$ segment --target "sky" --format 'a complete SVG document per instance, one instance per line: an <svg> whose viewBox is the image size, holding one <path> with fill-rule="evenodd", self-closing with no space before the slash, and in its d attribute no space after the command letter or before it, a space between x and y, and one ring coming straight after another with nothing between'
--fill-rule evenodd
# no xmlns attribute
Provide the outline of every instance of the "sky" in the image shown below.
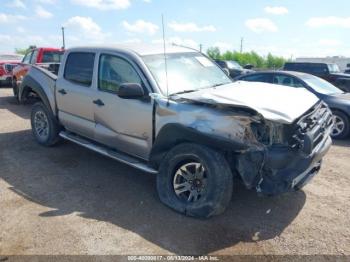
<svg viewBox="0 0 350 262"><path fill-rule="evenodd" d="M223 51L230 50L240 50L241 39L243 38L243 51L255 51L262 55L270 53L288 58L305 57L340 56L350 56L350 0L323 1L319 0L251 0L247 1L219 0L0 0L0 52L12 53L17 48L26 48L28 45L62 47L61 27L65 27L66 47L89 45L106 45L134 43L158 43L162 41L162 14L164 15L165 37L167 42L198 48L202 44L204 52L208 47L217 46Z"/></svg>

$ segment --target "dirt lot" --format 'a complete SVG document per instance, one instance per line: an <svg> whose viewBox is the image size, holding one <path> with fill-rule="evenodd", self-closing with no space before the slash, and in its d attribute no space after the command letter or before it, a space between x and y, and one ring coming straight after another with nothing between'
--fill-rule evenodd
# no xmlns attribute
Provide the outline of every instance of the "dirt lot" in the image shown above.
<svg viewBox="0 0 350 262"><path fill-rule="evenodd" d="M0 92L0 255L21 254L194 254L219 254L223 255L242 254L350 254L350 141L337 142L326 157L322 171L303 191L289 194L274 198L262 198L236 184L235 193L229 208L223 215L207 220L198 220L185 217L172 211L160 203L157 196L154 176L146 174L67 142L53 148L44 148L35 143L31 135L29 119L30 106L17 105L10 90L2 88Z"/></svg>

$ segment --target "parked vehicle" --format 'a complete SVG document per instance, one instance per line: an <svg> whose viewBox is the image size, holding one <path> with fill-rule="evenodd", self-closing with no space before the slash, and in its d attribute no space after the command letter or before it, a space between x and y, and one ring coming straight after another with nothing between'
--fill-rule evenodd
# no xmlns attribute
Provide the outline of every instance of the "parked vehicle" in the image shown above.
<svg viewBox="0 0 350 262"><path fill-rule="evenodd" d="M247 74L255 71L252 70L252 65L247 65L248 68L247 69L242 67L238 62L234 61L215 60L215 61L222 69L227 70L228 73L231 78L234 78L240 75Z"/></svg>
<svg viewBox="0 0 350 262"><path fill-rule="evenodd" d="M7 85L5 86L11 85L12 75L12 71L15 66L19 64L22 59L22 57L21 55L11 54L0 54L0 85Z"/></svg>
<svg viewBox="0 0 350 262"><path fill-rule="evenodd" d="M18 87L22 81L23 77L25 76L32 65L39 65L48 68L56 68L55 65L60 63L64 50L57 48L50 48L42 47L33 49L24 56L21 63L13 69L12 84L14 96L18 98Z"/></svg>
<svg viewBox="0 0 350 262"><path fill-rule="evenodd" d="M308 73L314 75L323 79L329 82L345 92L350 92L350 75L341 72L338 65L329 63L321 63L299 62L289 62L284 65L283 70L288 71L294 71Z"/></svg>
<svg viewBox="0 0 350 262"><path fill-rule="evenodd" d="M325 80L309 74L303 73L283 71L265 71L239 77L234 80L238 81L241 80L245 81L270 83L298 88L305 88L314 94L326 103L327 103L333 113L335 119L335 123L331 135L334 139L342 139L348 137L350 133L350 93L345 93Z"/></svg>
<svg viewBox="0 0 350 262"><path fill-rule="evenodd" d="M306 90L244 82L234 83L220 68L204 55L187 48L168 46L165 60L162 45L131 45L127 47L99 48L75 48L65 51L58 76L37 66L32 67L20 86L19 97L22 102L31 92L38 97L38 101L33 107L31 115L32 132L38 143L45 146L53 146L62 138L134 167L157 175L157 189L161 201L178 212L197 217L209 217L223 212L230 202L233 189L233 174L242 180L246 187L262 194L273 195L300 189L320 170L323 157L331 146L332 115L328 107L314 95Z"/></svg>
<svg viewBox="0 0 350 262"><path fill-rule="evenodd" d="M347 67L345 71L344 72L344 73L349 74L350 74L350 64L347 64Z"/></svg>

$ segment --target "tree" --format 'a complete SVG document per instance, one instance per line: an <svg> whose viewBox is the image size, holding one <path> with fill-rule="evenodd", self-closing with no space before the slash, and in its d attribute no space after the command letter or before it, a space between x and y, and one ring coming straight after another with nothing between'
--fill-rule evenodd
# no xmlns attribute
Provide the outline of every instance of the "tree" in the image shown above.
<svg viewBox="0 0 350 262"><path fill-rule="evenodd" d="M34 45L32 45L27 48L15 48L15 53L18 54L24 55L26 54L31 50L36 48L36 46Z"/></svg>
<svg viewBox="0 0 350 262"><path fill-rule="evenodd" d="M220 59L221 55L220 53L220 49L217 47L212 47L207 50L207 55L211 58L215 60L218 59Z"/></svg>
<svg viewBox="0 0 350 262"><path fill-rule="evenodd" d="M228 51L221 53L219 47L212 47L207 50L207 55L213 59L221 60L225 60L227 61L232 60L238 62L242 66L249 64L253 65L255 68L264 69L264 68L269 69L276 69L280 68L284 65L287 60L282 57L275 56L270 53L265 57L260 55L254 51L241 53L236 51Z"/></svg>

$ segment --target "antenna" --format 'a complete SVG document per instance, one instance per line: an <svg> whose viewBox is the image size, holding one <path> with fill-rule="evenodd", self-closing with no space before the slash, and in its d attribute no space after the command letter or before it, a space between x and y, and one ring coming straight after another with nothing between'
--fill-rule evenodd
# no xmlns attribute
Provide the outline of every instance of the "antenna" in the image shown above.
<svg viewBox="0 0 350 262"><path fill-rule="evenodd" d="M63 27L61 28L62 32L62 43L63 41L62 49L65 49L65 30L64 32L65 28Z"/></svg>
<svg viewBox="0 0 350 262"><path fill-rule="evenodd" d="M162 13L162 15L162 23L163 39L163 44L164 58L165 66L166 82L166 88L167 92L168 102L169 104L169 95L168 78L168 72L167 65L166 48L165 34L164 17Z"/></svg>

